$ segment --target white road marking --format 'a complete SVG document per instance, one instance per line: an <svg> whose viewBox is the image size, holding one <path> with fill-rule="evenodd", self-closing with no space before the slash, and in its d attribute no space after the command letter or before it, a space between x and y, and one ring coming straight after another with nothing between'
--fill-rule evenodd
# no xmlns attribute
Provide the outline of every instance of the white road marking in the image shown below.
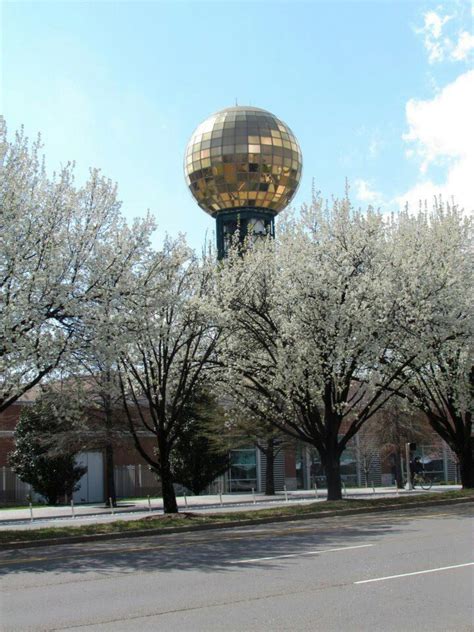
<svg viewBox="0 0 474 632"><path fill-rule="evenodd" d="M233 564L250 563L270 560L287 558L291 558L312 555L317 555L323 553L333 552L347 550L357 549L370 547L375 546L372 544L366 544L362 545L352 546L347 547L335 548L323 550L316 550L312 551L289 554L256 558L248 558L237 560L233 560L228 563Z"/></svg>
<svg viewBox="0 0 474 632"><path fill-rule="evenodd" d="M469 566L473 566L474 562L467 563L455 565L444 567L438 567L438 568L419 571L401 574L372 579L357 581L353 584L363 584L367 583L383 581L393 579L416 575L425 574L447 570Z"/></svg>

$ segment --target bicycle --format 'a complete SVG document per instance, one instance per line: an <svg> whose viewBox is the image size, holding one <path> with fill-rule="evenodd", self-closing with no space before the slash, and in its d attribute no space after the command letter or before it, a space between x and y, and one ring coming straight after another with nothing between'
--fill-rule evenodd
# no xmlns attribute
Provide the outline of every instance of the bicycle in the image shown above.
<svg viewBox="0 0 474 632"><path fill-rule="evenodd" d="M412 485L414 490L417 484L425 491L431 489L433 483L432 479L427 477L423 474L415 474L412 478ZM406 480L403 486L406 486L407 482Z"/></svg>

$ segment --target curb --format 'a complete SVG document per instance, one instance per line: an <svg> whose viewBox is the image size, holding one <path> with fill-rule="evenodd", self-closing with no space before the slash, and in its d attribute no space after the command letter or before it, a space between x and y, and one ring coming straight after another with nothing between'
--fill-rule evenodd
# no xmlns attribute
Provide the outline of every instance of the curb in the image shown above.
<svg viewBox="0 0 474 632"><path fill-rule="evenodd" d="M0 551L51 546L89 542L96 542L123 539L136 538L159 535L164 536L172 534L202 531L210 531L264 524L291 522L341 516L387 512L428 507L461 504L474 503L474 498L469 498L431 500L422 502L415 502L404 505L386 505L379 507L354 508L330 510L292 516L278 516L271 518L259 518L211 524L160 528L101 534L96 534L39 540L18 541L9 543L0 543Z"/></svg>
<svg viewBox="0 0 474 632"><path fill-rule="evenodd" d="M203 504L184 506L179 506L179 512L191 512L197 509L211 510L215 508L220 509L228 506L230 512L236 506L244 504L248 504L249 508L257 506L258 508L259 503L265 504L278 503L284 498L268 500L266 499L257 499L256 504L249 501L247 503L239 502L225 502L222 506L219 502L208 504ZM114 515L138 513L145 513L148 515L149 510L147 506L140 507L136 506L128 507L122 505L114 508ZM92 517L110 516L111 512L109 507L102 507L102 511L79 512L83 505L76 505L76 517ZM10 523L14 524L22 521L29 520L29 515L22 518L14 517L0 518L0 523L3 525ZM35 519L63 519L72 517L70 513L66 514L64 513L45 516L36 516ZM314 494L309 494L306 496L292 497L289 502L297 504L300 501L314 500ZM374 499L372 492L367 494L360 494L360 499L363 500L367 498ZM160 505L152 508L152 512L159 511L163 509ZM355 495L352 499L359 499ZM325 498L319 497L320 500ZM374 497L377 497L377 492Z"/></svg>

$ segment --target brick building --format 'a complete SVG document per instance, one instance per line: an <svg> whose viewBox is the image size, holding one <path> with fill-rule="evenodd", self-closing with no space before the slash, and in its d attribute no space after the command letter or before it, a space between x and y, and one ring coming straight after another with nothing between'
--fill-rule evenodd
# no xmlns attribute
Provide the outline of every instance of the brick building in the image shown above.
<svg viewBox="0 0 474 632"><path fill-rule="evenodd" d="M323 488L325 484L324 472L317 451L303 443L296 443L278 454L275 460L274 475L276 491L303 489ZM125 437L114 449L114 474L117 497L157 496L160 492L160 485L142 457L138 453L130 437ZM251 445L231 450L231 467L209 487L209 493L263 492L265 487L266 457L255 447ZM32 404L39 390L33 389L0 415L0 504L22 502L31 491L29 486L18 479L8 466L8 455L14 448L14 430L22 408ZM346 486L388 486L394 483L393 463L378 452L372 455L369 464L364 463L360 438L357 434L344 452L341 461L342 480ZM428 433L423 443L418 443L417 453L422 459L427 474L438 482L459 482L459 477L456 462L449 448L433 433ZM73 495L75 503L105 501L105 465L104 450L96 444L93 449L86 450L78 455L78 460L89 469L82 478L79 489ZM154 437L150 437L150 450Z"/></svg>
<svg viewBox="0 0 474 632"><path fill-rule="evenodd" d="M30 486L19 480L9 466L8 455L14 448L14 430L23 407L32 405L39 393L39 389L33 389L0 414L0 503L4 504L24 501L27 495L31 493ZM114 448L114 474L117 496L122 497L156 495L160 493L160 486L154 475L150 472L146 463L136 450L130 437L125 437ZM79 462L87 467L87 473L81 478L79 488L73 495L74 502L101 502L106 500L105 469L104 449L99 445L95 445L91 448L79 453L77 458Z"/></svg>

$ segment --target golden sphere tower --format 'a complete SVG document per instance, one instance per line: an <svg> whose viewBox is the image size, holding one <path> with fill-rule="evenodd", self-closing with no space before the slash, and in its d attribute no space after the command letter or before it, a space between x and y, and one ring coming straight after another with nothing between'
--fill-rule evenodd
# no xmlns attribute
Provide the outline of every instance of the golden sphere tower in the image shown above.
<svg viewBox="0 0 474 632"><path fill-rule="evenodd" d="M250 106L228 107L212 115L197 127L187 145L184 164L186 182L200 207L216 219L216 236L219 259L226 255L234 233L239 230L240 240L274 234L274 217L289 204L298 187L302 170L302 154L296 138L288 126L268 111Z"/></svg>

